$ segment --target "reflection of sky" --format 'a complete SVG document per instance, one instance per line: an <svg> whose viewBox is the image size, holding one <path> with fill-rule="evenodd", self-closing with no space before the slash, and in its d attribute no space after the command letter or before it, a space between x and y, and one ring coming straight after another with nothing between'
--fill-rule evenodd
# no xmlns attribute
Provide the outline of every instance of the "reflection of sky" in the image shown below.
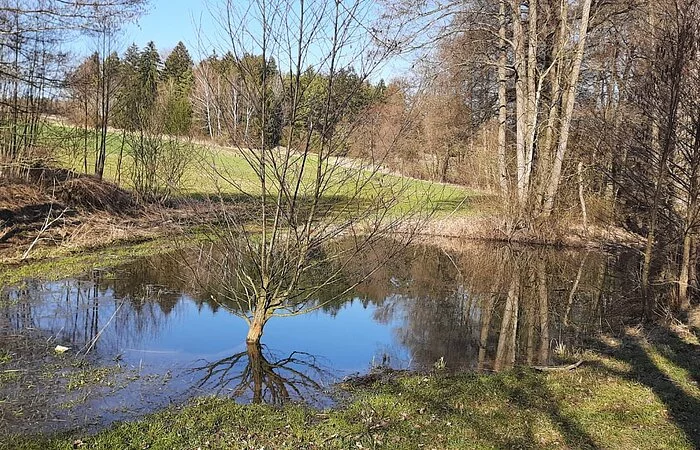
<svg viewBox="0 0 700 450"><path fill-rule="evenodd" d="M282 352L289 350L301 350L328 360L332 369L343 374L365 371L369 368L373 360L378 363L382 361L382 356L385 352L406 362L409 358L406 348L397 348L392 330L396 325L396 318L387 324L381 324L373 319L375 307L371 305L366 307L357 299L343 305L334 317L321 311L317 311L300 316L271 319L266 328L263 340L269 347Z"/></svg>
<svg viewBox="0 0 700 450"><path fill-rule="evenodd" d="M190 366L197 361L218 359L244 350L247 325L244 320L221 308L214 312L207 303L200 305L184 294L167 316L154 302L145 301L138 309L131 301L115 298L112 289L99 292L96 331L100 333L99 340L92 350L93 354L110 361L118 355L126 365L157 371L172 367ZM406 367L410 360L409 351L396 340L396 329L402 326L405 318L402 310L395 311L381 322L375 320L377 308L371 304L366 306L358 299L343 304L333 315L321 310L290 317L273 317L266 326L262 342L276 354L284 355L296 351L305 352L318 358L339 377L356 372L365 372L373 365L388 361L393 367ZM26 299L31 306L31 323L15 324L21 328L36 327L50 334L57 342L71 347L73 351L84 350L96 332L91 330L94 317L94 300L88 296L92 293L91 283L59 282L45 284L42 289L30 293Z"/></svg>
<svg viewBox="0 0 700 450"><path fill-rule="evenodd" d="M408 350L395 343L395 334L392 330L400 319L393 319L386 325L373 320L375 307L371 305L364 307L360 301L352 301L342 306L334 316L320 310L296 316L271 319L266 326L263 338L264 344L276 353L282 355L297 351L305 352L320 358L339 376L368 370L373 362L380 363L384 353L390 354L392 365L405 366L409 358ZM123 349L125 361L140 365L144 362L155 364L195 361L199 359L214 360L245 350L245 338L248 328L244 320L220 308L215 314L207 305L201 307L186 297L182 297L175 309L177 313L164 319L168 322L157 335L146 335L136 343Z"/></svg>
<svg viewBox="0 0 700 450"><path fill-rule="evenodd" d="M200 303L183 294L166 313L155 300L134 301L127 298L118 298L112 288L101 288L94 299L94 284L88 281L68 281L36 284L25 290L11 293L16 302L0 309L0 315L11 319L0 323L0 333L3 326L25 330L38 329L53 343L69 346L71 358L79 358L95 336L100 336L90 353L90 359L107 367L113 367L118 363L124 370L125 388L100 390L100 386L85 388L91 392L88 402L81 405L80 418L92 417L103 426L113 421L133 418L196 395L230 394L235 385L226 385L223 392L214 384L199 385L207 371L192 370L245 351L246 322L221 307L214 311L209 305ZM350 374L367 372L372 366L385 362L395 367L407 367L410 360L409 351L396 340L396 329L403 325L405 314L400 306L377 321L378 308L372 304L366 306L357 298L330 312L319 310L298 316L273 318L267 324L263 338L266 354L271 355L270 363L285 358L294 352L306 353L317 369L293 362L288 368L310 375L324 390L299 386L301 398L314 404L329 406L334 394L324 388ZM247 357L231 371L234 375L243 371ZM250 401L251 392L245 389L238 400ZM62 404L62 393L57 391L55 401ZM290 375L283 369L275 369L282 375ZM296 358L306 360L307 356L296 354Z"/></svg>

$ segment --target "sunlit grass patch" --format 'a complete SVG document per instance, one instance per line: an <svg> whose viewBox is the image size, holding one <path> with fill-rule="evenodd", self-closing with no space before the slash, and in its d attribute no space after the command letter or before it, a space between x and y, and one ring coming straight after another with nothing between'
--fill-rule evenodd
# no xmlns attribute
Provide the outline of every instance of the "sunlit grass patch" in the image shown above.
<svg viewBox="0 0 700 450"><path fill-rule="evenodd" d="M404 214L410 210L433 211L439 215L454 214L464 215L473 211L474 206L471 199L480 195L474 191L454 185L447 185L368 170L357 163L348 165L339 159L332 158L324 165L331 168L328 186L324 190L324 197L352 197L360 201L372 201L381 196L386 197L396 193L397 197L392 203L392 214ZM179 194L186 197L208 197L222 195L261 195L260 179L249 163L250 150L192 142L191 146L192 156L182 180ZM72 144L58 152L60 165L80 172L84 171L84 147L87 142L87 173L93 173L95 157L95 145L94 134L90 133L85 142L80 135L81 130L54 124L44 125L41 137L47 147ZM122 148L122 134L115 131L108 134L104 177L107 181L118 182L123 187L131 190L134 186L130 176L134 162L129 152ZM306 162L306 168L301 176L301 193L314 189L315 171L318 160L316 155L311 154ZM291 166L292 177L298 177L300 159L293 156ZM122 156L121 168L117 167L120 152Z"/></svg>

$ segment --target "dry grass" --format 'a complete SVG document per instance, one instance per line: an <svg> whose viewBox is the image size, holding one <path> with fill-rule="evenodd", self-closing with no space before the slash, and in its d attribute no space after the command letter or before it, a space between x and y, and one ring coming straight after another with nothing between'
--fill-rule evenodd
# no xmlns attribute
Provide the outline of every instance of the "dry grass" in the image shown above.
<svg viewBox="0 0 700 450"><path fill-rule="evenodd" d="M419 231L423 239L442 238L456 238L514 242L528 244L540 244L571 247L601 247L612 245L639 246L641 241L639 236L614 226L590 225L585 230L581 225L560 222L554 225L548 224L547 226L515 229L512 224L505 220L499 214L467 217L463 216L439 218L430 221Z"/></svg>
<svg viewBox="0 0 700 450"><path fill-rule="evenodd" d="M162 235L180 233L184 227L213 218L216 211L210 203L202 201L179 204L171 207L155 204L144 206L138 204L133 194L111 183L63 169L31 169L21 178L0 180L0 262L12 262L21 259L28 248L36 241L28 257L37 258L66 254L79 250L103 247L110 244L150 240Z"/></svg>

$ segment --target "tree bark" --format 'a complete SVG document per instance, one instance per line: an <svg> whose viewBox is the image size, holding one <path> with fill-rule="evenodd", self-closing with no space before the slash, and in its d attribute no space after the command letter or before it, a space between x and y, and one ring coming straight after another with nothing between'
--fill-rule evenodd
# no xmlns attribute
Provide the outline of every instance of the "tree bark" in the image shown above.
<svg viewBox="0 0 700 450"><path fill-rule="evenodd" d="M249 324L249 329L246 338L247 344L259 344L264 331L264 326L270 317L266 308L264 305L258 305ZM263 304L264 300L262 300Z"/></svg>
<svg viewBox="0 0 700 450"><path fill-rule="evenodd" d="M553 210L555 198L557 194L560 182L563 164L568 145L568 141L576 95L576 90L584 53L592 0L584 0L582 12L581 22L578 35L578 41L570 77L565 97L564 113L561 119L559 135L559 140L546 192L543 210L543 216L546 217L550 216Z"/></svg>
<svg viewBox="0 0 700 450"><path fill-rule="evenodd" d="M525 183L526 161L526 136L527 122L526 105L527 101L526 94L526 85L525 38L522 23L519 0L513 0L511 4L513 20L513 39L515 59L515 67L516 115L516 144L517 178L516 182L518 198L518 204L522 208L526 202L527 190Z"/></svg>
<svg viewBox="0 0 700 450"><path fill-rule="evenodd" d="M506 15L506 4L505 0L500 0L499 5L499 39L500 53L498 65L498 99L499 103L498 118L498 155L499 181L501 192L504 198L508 198L509 194L506 163L506 131L507 111L506 82L507 84L506 71L507 57L505 37L506 33L505 27Z"/></svg>

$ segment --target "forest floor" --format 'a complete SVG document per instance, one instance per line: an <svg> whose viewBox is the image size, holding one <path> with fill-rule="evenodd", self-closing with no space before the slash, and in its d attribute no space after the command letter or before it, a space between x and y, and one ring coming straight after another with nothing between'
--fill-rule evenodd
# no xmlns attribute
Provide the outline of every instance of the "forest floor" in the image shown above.
<svg viewBox="0 0 700 450"><path fill-rule="evenodd" d="M576 369L542 372L525 366L499 373L448 375L437 370L424 374L381 374L341 385L352 394L346 405L322 411L299 405L289 405L279 408L262 405L240 405L231 400L219 398L198 398L183 406L171 408L134 422L120 423L96 434L75 432L48 437L17 435L0 441L0 448L35 449L93 448L98 449L301 449L352 448L356 449L541 448L600 448L685 449L700 448L700 341L700 322L696 316L688 327L678 323L646 329L641 327L629 329L619 336L603 336L587 351L570 350L561 357L562 363L583 360Z"/></svg>

